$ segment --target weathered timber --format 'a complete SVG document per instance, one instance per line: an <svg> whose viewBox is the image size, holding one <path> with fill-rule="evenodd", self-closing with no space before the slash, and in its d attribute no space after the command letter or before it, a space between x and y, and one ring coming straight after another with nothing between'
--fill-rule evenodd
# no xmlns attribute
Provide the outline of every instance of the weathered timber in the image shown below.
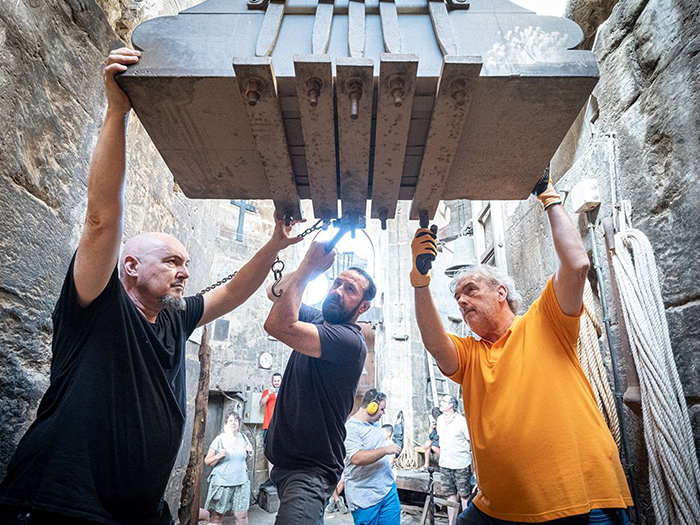
<svg viewBox="0 0 700 525"><path fill-rule="evenodd" d="M364 1L356 0L349 0L348 5L348 40L349 56L352 58L360 58L364 57L365 47L365 6Z"/></svg>
<svg viewBox="0 0 700 525"><path fill-rule="evenodd" d="M444 0L428 0L428 4L430 17L438 44L443 55L454 55L458 53L457 43L446 5Z"/></svg>
<svg viewBox="0 0 700 525"><path fill-rule="evenodd" d="M200 367L198 386L195 402L195 408L193 428L189 460L183 480L178 518L181 525L193 525L199 522L199 500L205 445L204 440L208 410L209 377L211 358L211 349L208 343L208 326L204 325L198 355Z"/></svg>
<svg viewBox="0 0 700 525"><path fill-rule="evenodd" d="M334 9L333 0L319 0L316 10L312 36L312 54L324 54L327 52L330 38Z"/></svg>

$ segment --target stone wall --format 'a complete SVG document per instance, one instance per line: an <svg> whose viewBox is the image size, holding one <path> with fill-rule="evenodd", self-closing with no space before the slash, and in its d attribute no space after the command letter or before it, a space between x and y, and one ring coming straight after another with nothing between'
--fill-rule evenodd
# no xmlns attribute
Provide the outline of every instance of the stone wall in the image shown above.
<svg viewBox="0 0 700 525"><path fill-rule="evenodd" d="M0 228L2 232L0 256L0 479L20 437L34 418L37 405L48 384L51 332L50 315L66 270L80 237L86 204L86 185L88 169L106 106L100 71L109 49L123 45L136 24L146 17L171 14L199 2L167 0L153 2L100 0L99 5L91 0L21 0L9 3L0 12L0 105L3 109L0 130ZM189 293L193 293L219 278L223 270L239 267L269 236L272 226L260 213L249 219L246 242L230 242L222 233L225 220L229 229L236 230L237 210L226 203L187 199L173 182L172 176L133 113L128 125L128 179L126 189L125 239L143 231L165 231L181 239L191 255ZM192 418L188 418L188 426L167 495L173 511L177 510L181 479L188 457ZM187 344L188 399L191 408L199 369L196 343ZM248 348L258 347L256 338L249 347L241 333L250 328L239 320L231 331L239 356L249 356ZM262 315L263 296L255 296L256 319ZM221 364L216 353L215 368Z"/></svg>
<svg viewBox="0 0 700 525"><path fill-rule="evenodd" d="M613 306L600 219L611 216L611 146L615 150L613 162L618 173L616 187L620 199L631 201L633 225L649 237L655 252L675 357L693 422L696 443L700 445L700 335L696 321L700 313L700 261L695 252L700 245L699 214L700 188L697 183L700 164L700 30L698 2L622 1L617 3L609 18L599 29L594 47L600 70L600 80L588 107L584 109L552 161L552 173L558 189L566 193L582 178L597 178L602 199L601 209L590 218L596 226L595 240L588 238L585 217L575 217L569 201L564 205L578 224L588 250L596 242L604 270L609 302ZM524 294L525 305L534 300L557 265L548 225L537 201L531 200L520 203L508 203L506 215L506 235L509 266ZM640 507L643 523L654 523L648 490L647 462L641 432L641 418L626 410L634 454L634 475L640 488Z"/></svg>

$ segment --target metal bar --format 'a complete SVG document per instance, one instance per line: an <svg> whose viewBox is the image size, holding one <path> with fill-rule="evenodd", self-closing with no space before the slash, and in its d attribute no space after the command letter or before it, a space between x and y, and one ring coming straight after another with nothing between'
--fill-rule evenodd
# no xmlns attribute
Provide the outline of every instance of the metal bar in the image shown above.
<svg viewBox="0 0 700 525"><path fill-rule="evenodd" d="M364 57L365 43L365 5L363 1L354 0L350 0L348 4L348 34L349 54L351 58L360 58Z"/></svg>
<svg viewBox="0 0 700 525"><path fill-rule="evenodd" d="M305 147L305 154L314 214L317 218L333 219L338 217L337 175L335 130L333 96L333 75L331 57L327 55L295 55L294 61L298 102Z"/></svg>
<svg viewBox="0 0 700 525"><path fill-rule="evenodd" d="M444 190L461 137L467 121L474 85L480 73L482 65L481 57L466 57L444 56L442 68L425 148L410 214L411 220L418 220L421 211L426 212L429 220L433 218Z"/></svg>
<svg viewBox="0 0 700 525"><path fill-rule="evenodd" d="M315 18L312 36L312 54L326 54L330 39L334 7L332 0L319 0L315 13Z"/></svg>
<svg viewBox="0 0 700 525"><path fill-rule="evenodd" d="M379 77L375 138L375 153L373 171L371 217L382 220L382 228L386 229L386 220L395 216L403 170L414 96L419 56L411 54L382 54Z"/></svg>
<svg viewBox="0 0 700 525"><path fill-rule="evenodd" d="M394 0L379 0L380 17L384 44L384 49L386 53L401 53L401 40L399 24L397 12L397 7Z"/></svg>
<svg viewBox="0 0 700 525"><path fill-rule="evenodd" d="M271 55L278 36L285 10L284 0L271 0L267 7L256 45L256 56L261 57L266 57Z"/></svg>
<svg viewBox="0 0 700 525"><path fill-rule="evenodd" d="M300 219L302 214L295 180L288 149L276 87L276 82L271 59L267 57L251 57L249 58L234 58L233 65L237 81L253 136L267 179L270 195L276 206L279 218Z"/></svg>
<svg viewBox="0 0 700 525"><path fill-rule="evenodd" d="M369 181L369 166L373 94L373 60L365 58L351 58L339 57L336 62L337 75L336 82L339 157L340 189L342 205L342 216L364 217L366 213Z"/></svg>
<svg viewBox="0 0 700 525"><path fill-rule="evenodd" d="M428 4L430 16L437 42L443 55L456 55L458 51L457 46L457 41L455 35L449 16L446 5L443 0L429 0Z"/></svg>

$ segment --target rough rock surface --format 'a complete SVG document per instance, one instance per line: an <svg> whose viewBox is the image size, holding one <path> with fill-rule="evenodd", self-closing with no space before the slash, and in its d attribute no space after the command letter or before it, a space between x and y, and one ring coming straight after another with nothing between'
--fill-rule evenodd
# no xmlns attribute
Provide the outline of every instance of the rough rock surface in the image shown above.
<svg viewBox="0 0 700 525"><path fill-rule="evenodd" d="M697 183L700 161L700 15L698 2L674 2L666 0L621 0L615 6L608 20L600 27L594 48L600 71L600 80L589 106L583 110L552 161L552 173L559 189L567 192L582 178L597 178L603 205L592 218L597 227L595 240L590 240L582 218L578 219L586 246L595 241L607 276L607 264L601 228L596 221L611 215L611 165L610 146L614 143L618 198L631 201L633 225L649 237L655 252L675 357L694 425L696 444L700 441L698 414L700 399L700 336L696 322L700 309L700 262L695 253L700 245L699 213L700 187ZM532 201L510 205L506 223L508 261L529 305L557 266L549 228L538 204ZM632 437L636 478L640 487L640 506L645 524L655 522L649 499L645 451L641 434L641 420L627 410L627 418ZM573 2L581 10L596 9L606 2ZM576 220L569 203L565 206Z"/></svg>

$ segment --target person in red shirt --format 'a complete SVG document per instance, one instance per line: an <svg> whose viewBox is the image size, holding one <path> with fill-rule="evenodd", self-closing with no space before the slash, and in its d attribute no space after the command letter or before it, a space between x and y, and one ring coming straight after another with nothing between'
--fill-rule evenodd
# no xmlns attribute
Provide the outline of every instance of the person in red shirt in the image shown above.
<svg viewBox="0 0 700 525"><path fill-rule="evenodd" d="M263 435L263 444L266 441L267 433L272 417L277 399L277 393L282 381L282 375L277 372L272 375L272 387L265 390L261 397L260 404L261 410L264 406ZM268 459L268 475L271 470L273 465Z"/></svg>

